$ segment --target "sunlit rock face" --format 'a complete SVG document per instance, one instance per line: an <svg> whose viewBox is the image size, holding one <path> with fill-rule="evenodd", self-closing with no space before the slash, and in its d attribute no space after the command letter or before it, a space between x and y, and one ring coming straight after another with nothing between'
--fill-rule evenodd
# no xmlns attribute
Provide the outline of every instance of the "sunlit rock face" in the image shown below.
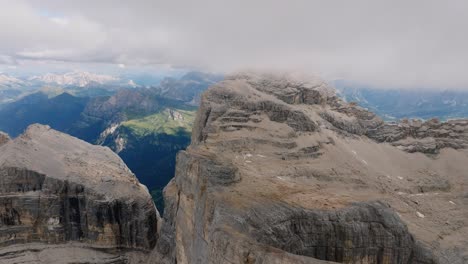
<svg viewBox="0 0 468 264"><path fill-rule="evenodd" d="M131 263L154 247L157 239L157 228L159 216L147 190L136 178L117 155L107 148L93 145L41 125L32 125L21 136L0 146L0 252L0 263L22 263L30 259L31 263ZM61 252L56 255L52 252Z"/></svg>
<svg viewBox="0 0 468 264"><path fill-rule="evenodd" d="M374 114L353 104L346 103L334 94L334 90L318 78L283 74L244 73L231 76L213 86L203 95L193 131L191 146L177 157L176 176L165 189L166 210L157 245L148 263L352 263L370 264L391 263L467 263L468 245L466 241L468 221L466 164L468 164L466 121L461 120L435 124L433 120L420 124L411 121L398 124L387 124Z"/></svg>

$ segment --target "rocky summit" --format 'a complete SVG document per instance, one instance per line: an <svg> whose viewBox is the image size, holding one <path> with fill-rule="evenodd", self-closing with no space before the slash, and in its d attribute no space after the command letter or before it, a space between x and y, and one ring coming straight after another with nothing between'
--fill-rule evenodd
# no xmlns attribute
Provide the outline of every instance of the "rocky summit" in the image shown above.
<svg viewBox="0 0 468 264"><path fill-rule="evenodd" d="M213 86L203 95L193 131L191 146L177 156L176 176L164 190L166 208L157 244L148 263L348 263L371 264L398 263L405 264L468 263L468 179L466 167L468 163L468 120L455 120L446 122L405 120L399 123L385 123L376 115L352 103L347 103L336 96L333 89L317 78L282 74L247 73L234 75Z"/></svg>
<svg viewBox="0 0 468 264"><path fill-rule="evenodd" d="M119 157L108 148L93 145L41 125L31 125L22 135L10 141L0 140L0 263L114 263L139 263L154 246L157 239L157 228L159 216L146 187L141 185Z"/></svg>

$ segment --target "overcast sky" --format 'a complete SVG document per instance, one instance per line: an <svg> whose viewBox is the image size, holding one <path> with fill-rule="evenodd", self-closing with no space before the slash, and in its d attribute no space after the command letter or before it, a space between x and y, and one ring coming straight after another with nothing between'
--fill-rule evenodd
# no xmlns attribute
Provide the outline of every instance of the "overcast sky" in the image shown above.
<svg viewBox="0 0 468 264"><path fill-rule="evenodd" d="M130 69L138 67L193 68L211 71L228 72L243 69L270 68L317 73L327 79L344 79L377 86L457 88L468 88L468 1L398 0L322 0L190 0L184 1L134 0L130 1L108 0L82 0L78 1L56 0L0 0L0 62L2 69L29 69L33 68L50 69L70 68L89 65Z"/></svg>

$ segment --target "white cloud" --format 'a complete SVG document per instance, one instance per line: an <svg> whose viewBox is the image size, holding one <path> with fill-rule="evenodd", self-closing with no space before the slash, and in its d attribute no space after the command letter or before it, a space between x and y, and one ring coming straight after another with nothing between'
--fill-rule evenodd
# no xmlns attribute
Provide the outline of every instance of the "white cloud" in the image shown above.
<svg viewBox="0 0 468 264"><path fill-rule="evenodd" d="M140 0L130 1L112 1L20 0L14 1L0 0L2 7L0 11L0 53L12 63L28 60L64 61L71 63L103 63L132 65L167 64L177 67L183 66L222 71L230 71L242 68L278 68L316 72L328 78L341 78L379 86L420 87L468 87L468 49L468 36L464 33L468 26L467 1L459 0L446 1L434 0L395 1L367 0L340 1L336 0L290 0L223 1L215 0L185 1ZM5 59L0 56L0 63L5 63Z"/></svg>
<svg viewBox="0 0 468 264"><path fill-rule="evenodd" d="M48 18L51 19L49 20L61 26L67 26L70 22L67 18L57 17Z"/></svg>
<svg viewBox="0 0 468 264"><path fill-rule="evenodd" d="M8 64L6 65L11 64L9 65L14 64L16 63L16 62L14 58L10 56L6 55L1 55L0 53L0 64Z"/></svg>

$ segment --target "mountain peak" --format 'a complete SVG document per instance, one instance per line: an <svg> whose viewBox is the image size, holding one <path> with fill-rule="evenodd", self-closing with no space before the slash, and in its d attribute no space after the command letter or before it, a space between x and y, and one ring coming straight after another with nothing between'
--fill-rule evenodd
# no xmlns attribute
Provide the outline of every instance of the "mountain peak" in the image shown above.
<svg viewBox="0 0 468 264"><path fill-rule="evenodd" d="M321 102L336 95L335 89L327 84L320 78L316 76L296 73L266 72L242 72L236 74L230 75L225 78L227 80L242 81L246 82L259 91L274 95L281 100L285 100L286 103L307 103L307 99L300 96L307 96L308 93L311 97L313 92L317 98L313 99ZM305 102L300 100L306 100Z"/></svg>
<svg viewBox="0 0 468 264"><path fill-rule="evenodd" d="M140 185L134 174L130 171L121 159L107 147L95 146L83 141L52 129L46 125L34 124L29 126L23 134L7 143L3 145L0 155L0 165L10 167L26 168L33 171L37 171L47 175L53 178L75 182L81 182L89 188L98 189L100 193L105 194L109 199L126 197L130 197L132 194L126 192L124 186L130 185L137 189L146 190L146 187ZM115 192L115 188L122 188L123 191Z"/></svg>
<svg viewBox="0 0 468 264"><path fill-rule="evenodd" d="M94 84L98 84L102 85L108 83L119 81L119 78L113 76L97 74L84 71L73 71L68 73L60 74L50 73L40 76L35 76L28 79L31 81L38 81L43 82L49 84L53 83L53 84L70 86L72 85L81 87L85 87Z"/></svg>
<svg viewBox="0 0 468 264"><path fill-rule="evenodd" d="M1 251L8 256L8 260L2 257L0 262L15 263L25 263L25 252L35 252L26 254L26 262L37 263L95 263L97 258L99 263L124 263L127 258L144 257L144 252L153 248L157 238L156 232L159 216L148 191L135 177L116 154L107 148L91 145L85 142L54 130L47 126L35 124L28 127L24 134L0 146L0 174L1 178L0 195L9 202L0 205L1 210L7 212L1 219L1 223L8 226L8 230L14 233L15 238L12 244L4 244ZM11 236L11 232L0 233L0 238L5 241ZM103 247L107 250L104 254Z"/></svg>
<svg viewBox="0 0 468 264"><path fill-rule="evenodd" d="M437 263L449 255L453 262L461 262L468 249L463 239L468 233L457 226L467 226L467 209L456 205L463 204L467 191L459 187L468 185L465 169L468 158L468 120L415 122L385 123L376 115L354 104L343 101L334 94L333 88L317 78L292 77L288 74L242 74L229 76L223 81L210 87L203 95L193 130L191 147L177 156L176 176L165 189L166 215L171 216L163 225L161 237L169 246L177 242L177 247L162 255L177 262L234 263L263 261L267 263L326 263L330 262L369 263ZM438 243L441 239L455 242L447 244Z"/></svg>

